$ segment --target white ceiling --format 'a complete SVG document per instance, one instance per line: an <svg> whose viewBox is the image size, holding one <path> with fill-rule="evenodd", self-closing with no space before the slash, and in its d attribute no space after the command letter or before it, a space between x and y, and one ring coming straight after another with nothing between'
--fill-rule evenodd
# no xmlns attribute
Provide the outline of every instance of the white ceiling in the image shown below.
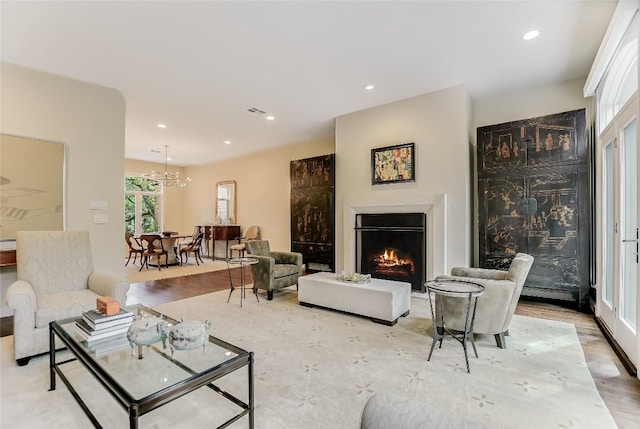
<svg viewBox="0 0 640 429"><path fill-rule="evenodd" d="M463 83L475 100L521 88L586 77L617 2L613 1L420 1L404 2L336 1L257 2L171 1L57 1L33 2L1 1L1 60L117 89L126 98L126 158L164 162L163 145L169 145L170 164L188 166L225 159L261 149L333 135L334 117ZM533 28L541 31L540 37L528 43L520 39L524 32ZM255 106L277 117L274 122L246 111ZM362 89L369 82L377 86L372 92ZM158 129L157 123L166 123L167 129Z"/></svg>

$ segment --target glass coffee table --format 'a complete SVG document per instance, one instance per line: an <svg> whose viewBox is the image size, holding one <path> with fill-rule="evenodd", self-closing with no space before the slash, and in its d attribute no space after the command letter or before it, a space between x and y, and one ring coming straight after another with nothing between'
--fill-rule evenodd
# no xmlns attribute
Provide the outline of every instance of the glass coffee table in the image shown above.
<svg viewBox="0 0 640 429"><path fill-rule="evenodd" d="M253 352L249 352L212 336L206 346L186 351L177 350L172 354L167 341L166 350L161 342L147 346L138 346L134 357L130 347L116 347L115 351L99 353L77 333L75 323L76 318L50 322L49 334L50 348L50 390L56 390L56 374L64 383L93 425L98 428L102 426L77 392L63 370L63 365L78 361L86 368L128 413L130 428L137 428L139 417L202 387L206 386L233 403L239 412L217 427L224 428L248 414L249 428L254 428L254 415ZM244 367L248 370L248 398L246 402L213 384L217 380ZM170 327L179 322L141 305L129 309L138 317L160 317L165 319ZM56 361L55 336L59 339L74 356L61 362Z"/></svg>

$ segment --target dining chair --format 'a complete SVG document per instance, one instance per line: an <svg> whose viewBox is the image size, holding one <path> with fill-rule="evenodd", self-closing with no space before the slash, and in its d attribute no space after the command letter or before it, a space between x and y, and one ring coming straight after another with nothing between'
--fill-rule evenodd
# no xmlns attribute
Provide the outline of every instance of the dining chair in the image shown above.
<svg viewBox="0 0 640 429"><path fill-rule="evenodd" d="M244 257L246 250L245 241L258 240L260 239L260 227L256 225L253 225L246 229L244 236L235 238L235 244L230 247L231 252L236 251L240 257Z"/></svg>
<svg viewBox="0 0 640 429"><path fill-rule="evenodd" d="M159 270L161 270L161 256L164 255L165 259L165 265L168 269L168 251L164 247L162 237L158 234L143 234L140 238L142 244L144 248L143 261L140 271L146 266L148 270L148 262L150 257L156 257L156 262Z"/></svg>
<svg viewBox="0 0 640 429"><path fill-rule="evenodd" d="M196 240L198 235L201 231L201 227L199 226L194 226L194 230L193 231L192 236L189 237L183 240L178 243L178 248L181 249L181 248L191 246Z"/></svg>
<svg viewBox="0 0 640 429"><path fill-rule="evenodd" d="M201 246L204 235L204 232L198 233L194 242L187 246L180 249L179 253L180 253L180 264L188 263L188 254L193 253L196 260L197 265L199 265L199 261L204 263L201 256ZM186 257L183 263L183 255Z"/></svg>
<svg viewBox="0 0 640 429"><path fill-rule="evenodd" d="M134 266L137 259L139 253L141 260L141 265L143 259L144 249L141 244L137 238L135 238L133 234L129 232L125 232L125 241L129 248L129 256L125 265L126 267L129 262L132 255L134 256Z"/></svg>

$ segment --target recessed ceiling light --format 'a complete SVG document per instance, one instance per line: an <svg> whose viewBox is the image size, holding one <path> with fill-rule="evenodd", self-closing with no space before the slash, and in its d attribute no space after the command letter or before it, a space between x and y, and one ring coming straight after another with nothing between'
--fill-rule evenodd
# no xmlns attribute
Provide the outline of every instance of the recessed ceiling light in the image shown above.
<svg viewBox="0 0 640 429"><path fill-rule="evenodd" d="M227 140L223 142L227 145L230 145L231 143L231 141Z"/></svg>
<svg viewBox="0 0 640 429"><path fill-rule="evenodd" d="M166 125L161 123L160 123L156 125L158 126L156 127L162 128L166 128Z"/></svg>
<svg viewBox="0 0 640 429"><path fill-rule="evenodd" d="M276 120L275 119L275 117L273 116L267 116L266 119L270 121Z"/></svg>
<svg viewBox="0 0 640 429"><path fill-rule="evenodd" d="M375 88L375 86L371 84L367 84L369 85L365 85L364 88L366 90L371 90Z"/></svg>
<svg viewBox="0 0 640 429"><path fill-rule="evenodd" d="M530 40L534 39L539 36L540 32L537 30L531 30L524 34L522 37L523 40Z"/></svg>

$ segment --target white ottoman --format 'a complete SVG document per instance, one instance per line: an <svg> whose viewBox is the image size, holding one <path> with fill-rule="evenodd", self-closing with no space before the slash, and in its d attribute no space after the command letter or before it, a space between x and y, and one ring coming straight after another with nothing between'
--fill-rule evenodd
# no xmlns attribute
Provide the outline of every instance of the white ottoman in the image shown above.
<svg viewBox="0 0 640 429"><path fill-rule="evenodd" d="M375 322L393 326L399 317L408 315L410 309L411 283L378 279L371 279L371 283L353 283L336 280L336 273L319 272L314 274L303 276L298 279L298 297L300 304L311 307L318 306L369 317Z"/></svg>

